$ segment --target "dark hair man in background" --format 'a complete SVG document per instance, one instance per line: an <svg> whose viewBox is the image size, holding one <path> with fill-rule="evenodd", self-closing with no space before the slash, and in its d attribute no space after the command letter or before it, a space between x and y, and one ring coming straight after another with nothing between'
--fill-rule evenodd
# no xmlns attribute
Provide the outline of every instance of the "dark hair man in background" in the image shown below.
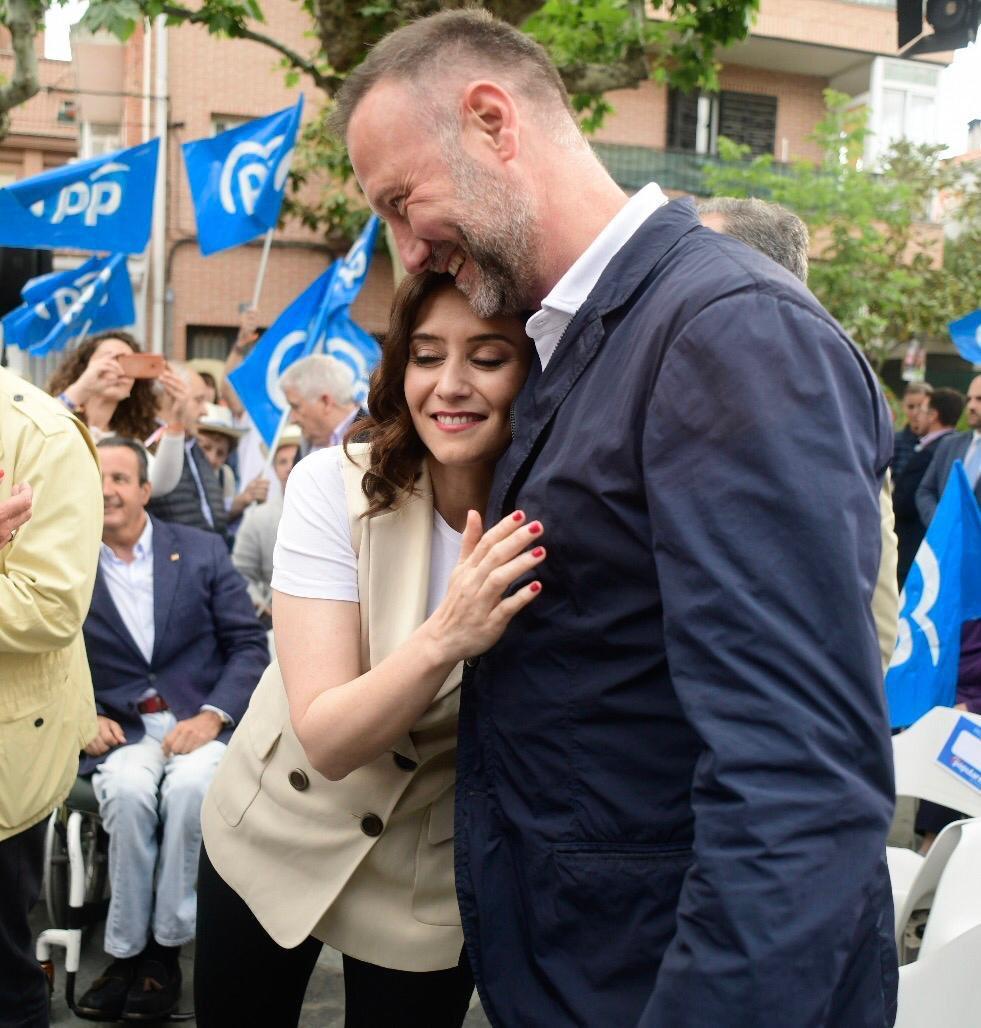
<svg viewBox="0 0 981 1028"><path fill-rule="evenodd" d="M954 389L938 388L925 395L919 409L910 415L910 423L920 440L914 452L895 479L894 497L899 545L898 584L902 587L927 529L916 506L917 491L931 464L943 439L953 432L964 408L965 397Z"/></svg>
<svg viewBox="0 0 981 1028"><path fill-rule="evenodd" d="M383 39L348 77L336 101L334 125L345 133L355 172L373 208L388 221L407 271L447 270L481 316L537 309L527 326L540 355L514 408L514 442L497 466L485 520L489 525L516 508L544 522L548 544L540 597L488 653L468 659L461 696L456 821L457 885L469 957L491 1022L503 1024L672 1026L889 1025L895 1015L896 959L885 842L894 803L891 748L870 602L879 565L880 485L893 449L891 421L874 375L851 341L795 277L736 241L700 226L691 201L668 202L653 183L627 199L582 138L554 65L530 38L481 11L456 9L414 22Z"/></svg>
<svg viewBox="0 0 981 1028"><path fill-rule="evenodd" d="M917 431L917 416L923 404L934 389L928 382L912 382L906 386L903 396L902 404L906 422L905 426L896 434L893 459L890 465L894 481L896 479L916 450L920 437Z"/></svg>

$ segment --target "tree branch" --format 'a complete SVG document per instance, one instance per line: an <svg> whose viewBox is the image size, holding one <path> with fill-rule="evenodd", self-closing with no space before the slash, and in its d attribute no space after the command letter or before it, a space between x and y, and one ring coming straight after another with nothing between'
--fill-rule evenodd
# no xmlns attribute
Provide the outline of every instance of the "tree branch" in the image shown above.
<svg viewBox="0 0 981 1028"><path fill-rule="evenodd" d="M270 48L279 53L296 69L309 76L317 86L328 95L332 95L339 87L343 79L337 75L326 74L318 68L314 61L303 56L275 38L253 30L243 25L236 25L228 33L233 38L250 40ZM195 11L176 5L164 3L161 7L162 13L183 23L201 24L207 27L210 19L204 9Z"/></svg>
<svg viewBox="0 0 981 1028"><path fill-rule="evenodd" d="M580 93L598 95L611 90L627 88L636 88L649 78L649 70L647 62L642 53L637 52L620 63L613 65L582 63L570 64L559 68L559 72L570 94Z"/></svg>
<svg viewBox="0 0 981 1028"><path fill-rule="evenodd" d="M15 70L10 82L0 88L0 141L8 134L10 123L9 111L37 94L40 88L40 82L35 44L35 38L39 30L39 18L41 8L32 4L30 0L7 0L6 8L7 14L4 23L11 33L15 62Z"/></svg>

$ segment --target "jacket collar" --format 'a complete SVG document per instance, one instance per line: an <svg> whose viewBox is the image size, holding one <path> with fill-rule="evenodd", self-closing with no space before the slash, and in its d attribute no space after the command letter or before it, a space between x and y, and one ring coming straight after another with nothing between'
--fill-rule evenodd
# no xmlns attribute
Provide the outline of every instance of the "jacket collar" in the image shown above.
<svg viewBox="0 0 981 1028"><path fill-rule="evenodd" d="M670 202L653 213L612 259L591 293L569 324L557 349L544 372L531 374L514 406L515 436L511 446L498 464L488 507L488 523L493 524L501 518L517 477L534 453L539 439L554 414L595 356L606 337L603 319L624 306L645 282L656 276L662 263L684 236L700 226L693 202L687 198Z"/></svg>

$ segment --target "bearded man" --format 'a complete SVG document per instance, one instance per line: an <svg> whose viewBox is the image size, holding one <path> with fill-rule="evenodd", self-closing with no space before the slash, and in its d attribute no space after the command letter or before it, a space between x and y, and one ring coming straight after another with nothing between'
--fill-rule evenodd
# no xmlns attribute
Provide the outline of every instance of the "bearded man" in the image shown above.
<svg viewBox="0 0 981 1028"><path fill-rule="evenodd" d="M470 961L489 1019L499 1026L883 1026L895 1017L896 960L884 846L893 806L892 760L871 602L880 553L879 488L893 448L890 420L874 375L852 342L796 278L736 241L701 226L690 200L669 203L653 183L627 199L582 139L557 72L537 44L482 11L445 11L388 35L345 82L334 115L369 203L389 222L407 271L447 270L482 317L533 309L528 328L540 356L514 409L514 444L498 464L487 523L517 508L545 523L549 542L539 600L515 619L494 649L468 659L461 706L456 824L458 893Z"/></svg>

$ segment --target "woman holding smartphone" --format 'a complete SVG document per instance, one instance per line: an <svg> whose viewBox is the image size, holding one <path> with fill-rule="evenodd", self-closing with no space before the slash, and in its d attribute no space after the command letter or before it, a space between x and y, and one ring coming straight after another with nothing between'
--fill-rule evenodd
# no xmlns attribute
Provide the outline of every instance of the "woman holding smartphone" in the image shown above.
<svg viewBox="0 0 981 1028"><path fill-rule="evenodd" d="M164 364L152 378L136 378L124 364L127 358L142 354L140 346L128 332L112 331L91 337L65 357L54 372L48 384L48 392L56 397L84 423L95 441L110 435L124 436L143 444L157 432L160 438L154 457L149 462L153 495L158 497L172 491L180 478L184 454L184 431L181 423L162 427L157 416L157 397L153 382L156 378L176 408L188 398L188 385Z"/></svg>
<svg viewBox="0 0 981 1028"><path fill-rule="evenodd" d="M317 451L297 465L289 479L275 557L273 618L279 662L264 675L204 802L195 978L196 1016L202 1028L233 1024L296 1025L311 970L324 942L343 953L347 1028L460 1028L474 987L464 952L452 870L456 724L462 661L488 649L541 588L533 573L545 556L542 525L518 512L483 533L481 521L496 461L510 442L509 410L530 366L531 346L519 318L478 319L448 276L429 273L405 280L395 298L390 328L368 402L373 418L352 429L368 442Z"/></svg>

